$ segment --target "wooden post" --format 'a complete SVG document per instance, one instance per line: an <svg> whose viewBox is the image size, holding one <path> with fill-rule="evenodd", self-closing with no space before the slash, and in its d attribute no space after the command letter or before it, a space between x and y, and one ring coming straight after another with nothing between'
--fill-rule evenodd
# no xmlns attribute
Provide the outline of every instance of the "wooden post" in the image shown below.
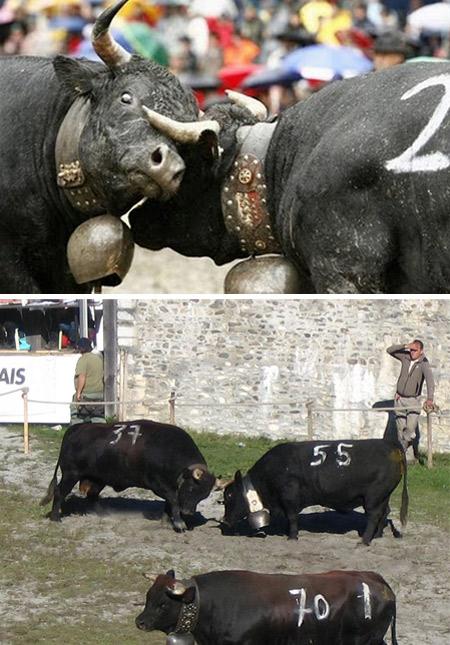
<svg viewBox="0 0 450 645"><path fill-rule="evenodd" d="M430 470L433 466L433 456L432 433L432 422L431 413L427 412L427 416L427 466Z"/></svg>
<svg viewBox="0 0 450 645"><path fill-rule="evenodd" d="M24 451L25 455L29 453L29 424L28 401L28 396L29 388L23 388L22 396L23 400L24 410L24 422L23 431Z"/></svg>
<svg viewBox="0 0 450 645"><path fill-rule="evenodd" d="M118 361L117 334L117 300L111 299L107 299L103 301L103 323L104 345L103 357L104 359L104 400L109 401L117 401L117 383ZM116 416L118 412L116 405L112 403L105 405L105 415L110 418ZM123 408L119 414L120 421L123 419Z"/></svg>
<svg viewBox="0 0 450 645"><path fill-rule="evenodd" d="M176 394L175 390L172 390L170 394L169 403L169 423L174 424L175 424L175 406Z"/></svg>
<svg viewBox="0 0 450 645"><path fill-rule="evenodd" d="M307 414L307 422L308 440L312 440L314 435L313 420L313 411L314 401L311 400L306 402Z"/></svg>

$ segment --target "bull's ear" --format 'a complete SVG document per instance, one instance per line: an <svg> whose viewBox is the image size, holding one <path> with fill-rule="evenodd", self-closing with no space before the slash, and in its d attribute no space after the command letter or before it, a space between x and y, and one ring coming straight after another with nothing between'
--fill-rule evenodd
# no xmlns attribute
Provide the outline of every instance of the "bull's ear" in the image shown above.
<svg viewBox="0 0 450 645"><path fill-rule="evenodd" d="M200 154L208 161L213 161L219 158L220 155L217 135L214 131L210 130L205 130L200 136L197 144L200 150Z"/></svg>
<svg viewBox="0 0 450 645"><path fill-rule="evenodd" d="M171 578L175 579L175 571L172 569L171 569L167 571L165 575Z"/></svg>
<svg viewBox="0 0 450 645"><path fill-rule="evenodd" d="M53 62L56 75L59 81L65 89L80 96L89 94L93 91L96 74L86 61L76 60L63 56L56 56Z"/></svg>

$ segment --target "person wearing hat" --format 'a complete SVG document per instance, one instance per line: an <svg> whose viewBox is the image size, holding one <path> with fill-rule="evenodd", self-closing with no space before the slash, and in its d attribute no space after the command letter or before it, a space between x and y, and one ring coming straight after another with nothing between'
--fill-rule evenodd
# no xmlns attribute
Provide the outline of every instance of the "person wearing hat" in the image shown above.
<svg viewBox="0 0 450 645"><path fill-rule="evenodd" d="M71 424L91 422L106 422L104 416L104 406L82 405L83 401L93 402L97 401L102 402L104 397L103 388L103 380L104 376L103 367L103 359L100 354L92 352L92 342L87 338L83 337L78 340L76 348L82 354L76 364L74 381L75 387L75 394L72 400L77 403L71 405Z"/></svg>
<svg viewBox="0 0 450 645"><path fill-rule="evenodd" d="M392 30L379 35L375 41L373 59L375 71L382 70L402 63L413 54L413 50L404 33L396 30Z"/></svg>

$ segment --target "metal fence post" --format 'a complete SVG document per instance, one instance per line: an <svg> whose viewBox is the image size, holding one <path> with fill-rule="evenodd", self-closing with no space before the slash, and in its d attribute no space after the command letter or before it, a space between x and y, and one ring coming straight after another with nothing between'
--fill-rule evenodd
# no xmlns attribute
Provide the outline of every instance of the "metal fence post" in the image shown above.
<svg viewBox="0 0 450 645"><path fill-rule="evenodd" d="M307 414L307 422L308 440L312 440L314 435L313 420L313 411L314 401L311 400L306 402Z"/></svg>
<svg viewBox="0 0 450 645"><path fill-rule="evenodd" d="M432 434L432 422L431 413L427 412L427 466L430 470L433 466L433 455Z"/></svg>
<svg viewBox="0 0 450 645"><path fill-rule="evenodd" d="M174 424L175 424L175 406L176 394L175 390L172 390L170 394L169 401L169 423Z"/></svg>

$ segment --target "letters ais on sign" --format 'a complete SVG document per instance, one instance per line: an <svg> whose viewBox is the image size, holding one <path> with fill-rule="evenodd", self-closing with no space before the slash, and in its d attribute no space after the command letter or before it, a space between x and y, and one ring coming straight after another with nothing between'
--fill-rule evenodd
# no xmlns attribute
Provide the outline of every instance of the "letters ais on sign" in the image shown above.
<svg viewBox="0 0 450 645"><path fill-rule="evenodd" d="M344 443L338 443L336 451L336 463L338 467L347 466L351 463L351 458L350 453L343 449L346 448L352 448L354 444ZM313 456L317 458L315 461L311 461L310 464L312 466L317 466L322 465L325 461L327 457L327 453L325 449L330 447L332 444L323 444L314 446L313 451Z"/></svg>
<svg viewBox="0 0 450 645"><path fill-rule="evenodd" d="M0 371L0 384L3 383L7 385L22 385L25 381L25 368L2 368Z"/></svg>

